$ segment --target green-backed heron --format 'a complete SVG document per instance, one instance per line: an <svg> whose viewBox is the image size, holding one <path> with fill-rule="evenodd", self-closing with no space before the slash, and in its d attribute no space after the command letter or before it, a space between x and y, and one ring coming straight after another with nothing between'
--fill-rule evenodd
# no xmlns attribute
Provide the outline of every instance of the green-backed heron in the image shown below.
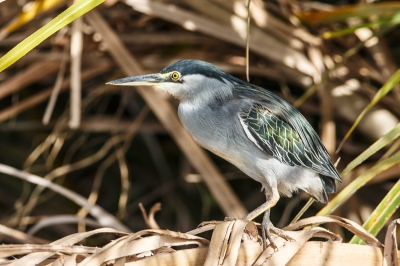
<svg viewBox="0 0 400 266"><path fill-rule="evenodd" d="M249 176L262 184L262 188L266 196L266 202L243 218L250 220L265 212L262 224L262 235L265 242L267 237L275 248L270 231L286 239L291 239L272 225L269 218L270 210L279 200L280 195L291 196L294 191L303 190L322 203L328 203L327 193L336 192L335 180L341 181L339 175L318 135L304 117L292 105L265 89L243 81L223 71L210 63L198 60L182 60L172 64L157 74L153 74L123 78L106 84L129 86L145 86L149 85L168 92L181 101L178 110L181 122L185 128L200 145L228 161L236 166Z"/></svg>

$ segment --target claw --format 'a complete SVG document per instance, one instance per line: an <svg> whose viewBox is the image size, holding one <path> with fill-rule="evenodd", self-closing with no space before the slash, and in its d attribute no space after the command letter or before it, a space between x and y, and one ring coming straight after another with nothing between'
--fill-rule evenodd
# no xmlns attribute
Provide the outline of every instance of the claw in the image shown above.
<svg viewBox="0 0 400 266"><path fill-rule="evenodd" d="M276 251L278 251L278 247L277 246L272 239L272 236L270 232L272 232L276 235L288 241L296 241L293 238L283 233L284 231L273 226L269 219L269 214L267 217L265 214L262 224L262 234L264 250L266 247L266 240L268 239L272 248Z"/></svg>

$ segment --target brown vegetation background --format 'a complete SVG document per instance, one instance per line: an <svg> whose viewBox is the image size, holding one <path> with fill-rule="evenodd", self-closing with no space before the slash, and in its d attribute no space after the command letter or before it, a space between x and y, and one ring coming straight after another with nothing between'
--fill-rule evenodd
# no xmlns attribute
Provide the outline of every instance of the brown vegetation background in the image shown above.
<svg viewBox="0 0 400 266"><path fill-rule="evenodd" d="M47 179L77 193L116 217L121 223L134 232L147 228L138 204L142 203L147 210L157 202L162 202L162 209L155 217L160 228L185 232L208 220L222 220L227 216L240 217L265 201L260 185L222 159L200 149L182 129L176 117L177 100L150 88L122 88L104 85L108 81L130 75L158 72L174 61L189 58L205 60L246 81L246 48L247 1L214 0L126 1L108 0L97 8L56 33L0 74L0 162ZM400 5L371 7L356 11L348 7L338 11L333 3L256 0L250 4L249 74L250 82L268 89L295 105L315 128L334 160L341 159L338 165L339 173L355 158L400 122L400 89L398 83L361 121L359 125L337 154L336 149L358 116L385 82L394 74L400 63L400 34L396 22L391 22ZM54 240L70 234L104 226L101 220L60 194L3 173L0 177L0 224L42 239ZM8 0L0 4L0 54L3 55L70 5L70 1L60 1L44 12L37 12L32 19L12 29L11 25L30 4L26 1ZM399 163L377 175L333 213L362 224L400 177ZM272 210L271 221L279 227L287 225L308 200L308 195L301 193L290 199L282 198ZM376 153L353 171L344 176L339 191L385 156L399 149L398 141ZM24 243L16 234L4 234L1 243ZM304 217L315 215L323 206L315 202ZM349 240L351 236L335 227L329 227ZM365 3L341 1L340 5ZM400 217L398 210L391 219ZM378 237L382 242L385 230ZM378 21L381 25L369 27Z"/></svg>

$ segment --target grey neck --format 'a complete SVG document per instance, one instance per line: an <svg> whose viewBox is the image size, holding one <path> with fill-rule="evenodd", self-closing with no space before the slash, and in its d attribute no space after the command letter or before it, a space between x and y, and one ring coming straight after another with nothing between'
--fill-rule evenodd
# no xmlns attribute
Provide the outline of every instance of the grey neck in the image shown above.
<svg viewBox="0 0 400 266"><path fill-rule="evenodd" d="M233 97L233 84L227 80L220 81L212 78L206 78L195 75L191 75L191 84L201 84L200 87L195 88L191 88L186 95L182 98L182 102L189 103L193 105L214 105L219 104L228 100Z"/></svg>

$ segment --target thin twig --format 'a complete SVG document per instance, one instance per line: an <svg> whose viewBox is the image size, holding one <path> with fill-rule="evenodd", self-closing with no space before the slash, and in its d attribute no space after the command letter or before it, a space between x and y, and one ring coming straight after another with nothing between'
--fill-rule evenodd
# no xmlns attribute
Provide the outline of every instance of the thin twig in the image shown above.
<svg viewBox="0 0 400 266"><path fill-rule="evenodd" d="M313 198L310 198L307 202L298 213L290 223L290 224L294 223L300 219L305 212L315 201Z"/></svg>
<svg viewBox="0 0 400 266"><path fill-rule="evenodd" d="M67 198L76 203L77 205L85 207L90 213L94 217L96 218L98 222L104 226L109 226L121 231L130 232L130 229L124 225L120 223L120 221L100 207L101 206L91 204L82 196L59 185L53 183L41 177L28 173L24 172L12 167L0 163L0 172L26 181L37 185L41 187L50 189Z"/></svg>
<svg viewBox="0 0 400 266"><path fill-rule="evenodd" d="M103 161L101 165L97 169L91 192L87 200L94 205L98 198L98 194L102 178L106 170L114 163L117 158L116 153L112 153L114 154L109 155L107 159ZM122 155L126 152L130 146L131 141L139 129L140 126L144 120L147 115L149 111L148 107L144 107L140 113L133 123L132 122L128 130L128 131L124 137L119 139L121 143L124 142L123 147L117 149L122 149ZM77 216L83 218L88 214L87 209L83 208L77 212ZM125 199L122 202L126 205ZM118 136L114 136L114 138L119 138ZM121 198L120 201L121 202Z"/></svg>
<svg viewBox="0 0 400 266"><path fill-rule="evenodd" d="M35 106L49 98L54 88L49 88L32 96L27 99L20 102L16 105L3 110L0 113L0 122L10 118L26 110ZM110 64L101 64L103 65L92 66L90 69L86 70L82 73L82 79L84 80L89 79L102 73L106 72L111 66ZM67 89L70 83L69 80L64 80L61 87L61 92Z"/></svg>
<svg viewBox="0 0 400 266"><path fill-rule="evenodd" d="M68 56L67 58L68 53L67 46L65 46L64 49L63 55L61 61L61 63L57 77L56 82L54 86L48 103L46 107L45 113L43 117L42 122L44 125L48 125L55 106L61 87L63 83L66 67L68 60Z"/></svg>
<svg viewBox="0 0 400 266"><path fill-rule="evenodd" d="M249 73L249 48L250 30L250 6L251 0L248 0L247 7L247 13L248 11L247 18L247 24L246 41L246 74L247 82L250 82Z"/></svg>
<svg viewBox="0 0 400 266"><path fill-rule="evenodd" d="M8 79L0 85L0 100L11 94L17 92L27 86L57 71L59 64L59 60L53 60L49 61L45 60L47 61L42 61L31 64L26 70L22 71Z"/></svg>

